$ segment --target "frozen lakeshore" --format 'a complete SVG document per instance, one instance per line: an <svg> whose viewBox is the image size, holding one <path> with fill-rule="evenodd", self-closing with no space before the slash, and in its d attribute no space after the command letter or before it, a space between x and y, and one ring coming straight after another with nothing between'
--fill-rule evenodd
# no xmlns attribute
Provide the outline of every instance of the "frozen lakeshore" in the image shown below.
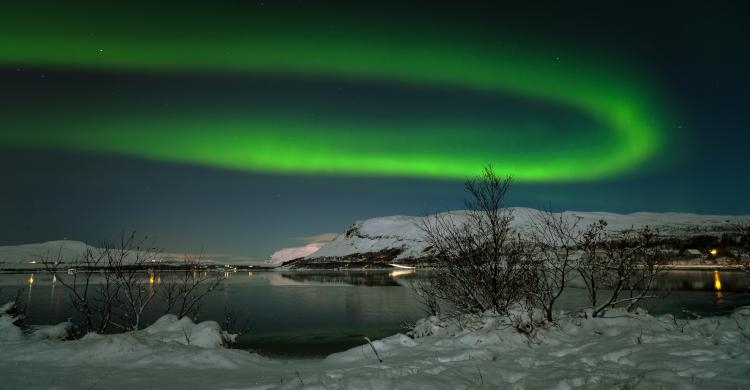
<svg viewBox="0 0 750 390"><path fill-rule="evenodd" d="M135 332L112 335L91 334L74 341L55 340L64 333L65 325L40 328L29 334L22 334L7 314L0 321L0 383L3 389L124 389L138 388L181 389L202 388L229 389L360 388L364 389L557 388L625 388L666 389L704 388L733 389L750 387L750 307L742 307L727 316L682 321L669 315L657 317L611 310L604 319L565 315L557 325L539 331L532 339L520 334L498 317L490 316L466 318L460 322L432 318L421 320L409 335L399 334L339 353L333 354L322 360L273 360L246 351L222 348L222 341L227 335L212 321L194 324L187 319L165 316L148 328Z"/></svg>

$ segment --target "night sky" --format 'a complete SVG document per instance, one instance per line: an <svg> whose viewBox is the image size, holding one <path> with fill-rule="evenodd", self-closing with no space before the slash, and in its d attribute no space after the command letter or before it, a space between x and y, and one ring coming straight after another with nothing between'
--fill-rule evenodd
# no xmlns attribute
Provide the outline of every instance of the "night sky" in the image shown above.
<svg viewBox="0 0 750 390"><path fill-rule="evenodd" d="M698 6L628 2L528 2L510 5L497 2L375 2L367 4L258 1L238 2L129 3L125 4L33 2L4 5L0 18L0 165L3 179L0 194L0 246L69 238L94 243L131 229L153 237L169 251L205 253L234 260L262 260L276 249L317 241L322 233L339 232L356 219L396 214L415 214L463 207L462 179L477 174L486 163L518 179L510 198L512 205L621 212L650 211L750 214L750 192L748 115L750 54L748 12L741 2L713 2Z"/></svg>

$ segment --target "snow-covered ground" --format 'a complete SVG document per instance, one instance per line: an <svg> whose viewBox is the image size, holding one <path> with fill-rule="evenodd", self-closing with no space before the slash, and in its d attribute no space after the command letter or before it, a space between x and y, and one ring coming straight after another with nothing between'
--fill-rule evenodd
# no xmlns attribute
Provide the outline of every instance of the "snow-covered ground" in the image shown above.
<svg viewBox="0 0 750 390"><path fill-rule="evenodd" d="M272 360L245 351L221 348L223 334L215 322L194 323L168 315L142 331L113 335L89 335L77 341L55 341L55 332L48 332L51 337L24 336L14 329L7 315L0 318L0 389L286 389L307 388L350 389L454 389L487 388L532 389L542 388L649 389L727 389L750 388L750 306L736 310L731 316L690 320L676 320L669 316L657 317L614 310L598 319L567 316L556 326L541 330L532 340L517 333L500 318L487 315L455 321L442 321L432 318L420 321L411 337L399 334L317 360Z"/></svg>
<svg viewBox="0 0 750 390"><path fill-rule="evenodd" d="M427 245L424 241L424 235L420 227L425 217L399 216L388 216L356 222L332 241L322 246L319 250L307 255L306 259L333 258L392 249L403 249L396 259L419 258L425 255L424 250ZM621 214L605 212L588 212L566 211L565 215L582 218L579 225L582 228L589 224L602 219L608 221L608 228L615 231L636 227L649 226L656 229L662 234L688 236L698 234L719 234L727 229L727 225L741 221L750 221L750 216L703 215L682 213L661 213L641 212L629 214ZM526 208L513 208L514 217L513 226L523 231L537 210ZM466 211L452 211L445 214L458 223L465 221Z"/></svg>

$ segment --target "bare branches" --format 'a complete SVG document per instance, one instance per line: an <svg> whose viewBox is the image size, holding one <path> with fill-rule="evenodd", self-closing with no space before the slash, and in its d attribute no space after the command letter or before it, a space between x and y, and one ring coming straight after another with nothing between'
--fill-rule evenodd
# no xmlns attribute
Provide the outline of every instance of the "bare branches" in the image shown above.
<svg viewBox="0 0 750 390"><path fill-rule="evenodd" d="M85 328L87 332L105 332L110 324L113 309L116 305L119 287L113 282L113 275L109 272L101 272L102 280L92 280L98 275L94 272L106 266L106 257L103 251L86 248L79 257L66 264L70 271L68 276L59 274L59 265L63 264L60 252L55 258L48 255L41 257L41 262L45 268L68 292L72 306L82 315Z"/></svg>
<svg viewBox="0 0 750 390"><path fill-rule="evenodd" d="M88 248L75 260L66 264L68 274L59 274L59 266L63 263L60 256L42 258L41 262L49 273L68 291L72 305L81 314L86 332L102 333L116 329L122 331L138 330L142 325L144 315L158 298L164 299L167 312L176 311L179 318L197 315L202 300L217 288L223 280L220 276L197 271L200 258L193 260L186 257L182 272L165 273L165 282L161 283L161 275L156 269L163 265L164 257L161 251L150 243L147 238L139 239L133 233L102 244L96 249Z"/></svg>
<svg viewBox="0 0 750 390"><path fill-rule="evenodd" d="M166 305L165 313L175 313L179 319L188 316L195 319L200 308L200 302L209 294L218 288L225 279L219 273L209 273L201 269L201 255L194 259L186 255L181 266L182 271L173 272L165 276L165 280L161 284L159 292Z"/></svg>
<svg viewBox="0 0 750 390"><path fill-rule="evenodd" d="M450 213L433 215L426 218L420 227L424 232L428 243L432 248L434 258L435 272L429 284L427 294L434 299L448 302L455 310L465 313L474 313L489 310L499 313L506 313L509 305L518 301L519 285L525 279L519 275L525 270L527 250L524 244L509 225L513 219L512 210L504 206L504 198L512 182L512 177L499 178L490 167L486 167L480 177L466 181L465 188L470 198L466 201L467 211L464 215Z"/></svg>
<svg viewBox="0 0 750 390"><path fill-rule="evenodd" d="M585 228L580 237L579 247L581 252L575 265L577 271L585 285L589 302L592 307L596 306L598 302L598 292L603 286L600 285L607 272L607 263L601 254L603 245L607 238L606 230L607 222L602 219L589 225Z"/></svg>
<svg viewBox="0 0 750 390"><path fill-rule="evenodd" d="M628 310L633 310L640 300L652 297L651 293L656 277L664 270L666 257L656 238L656 232L647 226L638 230L629 230L613 235L606 230L606 221L599 221L588 226L583 232L580 247L582 252L576 267L587 289L590 303L593 308L593 316L600 316L609 308L622 303L628 303ZM598 292L602 290L606 290L608 294L607 298L600 302ZM621 299L619 295L628 290L631 294L630 298Z"/></svg>
<svg viewBox="0 0 750 390"><path fill-rule="evenodd" d="M538 306L542 308L547 321L553 322L553 308L555 303L569 283L575 268L575 256L583 233L578 227L580 217L569 216L562 213L556 214L550 211L539 211L531 217L529 237L534 246L535 250L532 260L534 261L533 269L536 273L534 288L530 289L530 293Z"/></svg>

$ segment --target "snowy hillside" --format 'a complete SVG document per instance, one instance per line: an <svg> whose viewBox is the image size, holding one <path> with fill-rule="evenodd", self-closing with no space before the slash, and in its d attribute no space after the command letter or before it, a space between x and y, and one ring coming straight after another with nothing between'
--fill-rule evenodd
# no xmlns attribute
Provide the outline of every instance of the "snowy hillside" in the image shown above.
<svg viewBox="0 0 750 390"><path fill-rule="evenodd" d="M337 258L354 257L359 254L374 253L391 250L401 251L394 260L417 259L424 256L425 243L423 239L423 233L419 227L425 217L397 216L370 219L356 222L336 238L305 258L306 261L318 261L328 258ZM687 236L699 234L719 234L726 229L728 224L743 220L750 220L750 216L736 216L704 215L681 213L659 213L641 212L629 214L620 214L604 212L586 212L566 211L566 215L581 217L581 227L602 219L607 221L611 230L615 231L647 225L658 230L661 234L673 236ZM523 230L537 210L526 208L514 208L514 226ZM453 211L446 214L458 224L466 218L466 211Z"/></svg>
<svg viewBox="0 0 750 390"><path fill-rule="evenodd" d="M53 260L58 260L65 263L72 263L82 255L86 250L96 250L98 249L80 241L63 240L40 243L29 244L10 246L0 246L0 270L4 268L20 269L21 268L42 268L41 261L44 257ZM162 261L167 262L182 262L179 258L167 256L161 256ZM129 258L130 261L134 261L137 253L133 252ZM210 263L214 262L210 260L205 259L201 262Z"/></svg>
<svg viewBox="0 0 750 390"><path fill-rule="evenodd" d="M58 255L61 261L68 262L72 262L87 250L94 250L95 248L79 241L63 240L40 243L19 245L13 246L0 246L0 262L4 267L13 268L37 268L41 258L57 259Z"/></svg>
<svg viewBox="0 0 750 390"><path fill-rule="evenodd" d="M319 250L324 244L322 243L312 243L299 247L283 248L273 253L265 263L272 265L279 265L287 261L307 256Z"/></svg>

